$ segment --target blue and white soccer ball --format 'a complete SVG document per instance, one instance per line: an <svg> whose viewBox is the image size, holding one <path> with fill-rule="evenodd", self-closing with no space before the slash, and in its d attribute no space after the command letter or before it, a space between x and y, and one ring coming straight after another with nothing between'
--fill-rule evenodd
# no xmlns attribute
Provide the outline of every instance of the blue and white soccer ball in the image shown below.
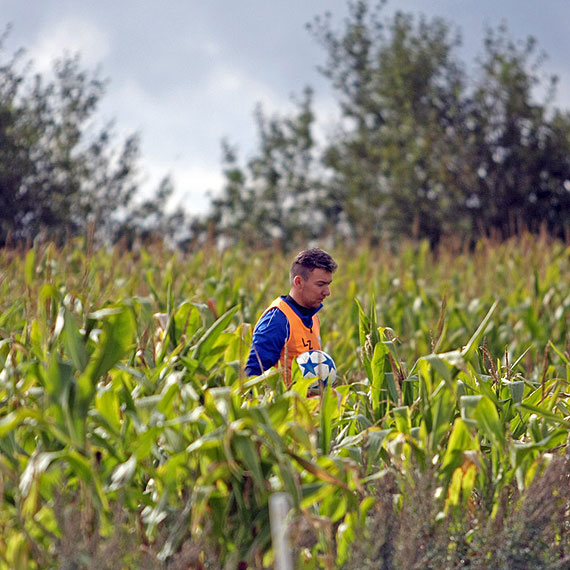
<svg viewBox="0 0 570 570"><path fill-rule="evenodd" d="M302 378L313 378L321 381L325 387L329 382L332 386L336 378L336 366L334 361L330 355L321 350L312 350L299 354L296 359L302 374ZM310 388L318 387L318 383L316 383Z"/></svg>

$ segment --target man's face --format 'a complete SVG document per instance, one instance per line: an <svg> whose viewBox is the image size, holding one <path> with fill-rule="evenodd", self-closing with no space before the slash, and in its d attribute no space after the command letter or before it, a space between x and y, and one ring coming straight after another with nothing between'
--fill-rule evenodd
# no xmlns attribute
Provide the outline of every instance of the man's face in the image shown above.
<svg viewBox="0 0 570 570"><path fill-rule="evenodd" d="M330 285L332 281L332 273L320 268L315 268L310 273L308 279L304 279L300 274L295 277L295 285L297 290L298 296L297 302L303 306L309 308L315 308L319 307L326 297L330 296Z"/></svg>

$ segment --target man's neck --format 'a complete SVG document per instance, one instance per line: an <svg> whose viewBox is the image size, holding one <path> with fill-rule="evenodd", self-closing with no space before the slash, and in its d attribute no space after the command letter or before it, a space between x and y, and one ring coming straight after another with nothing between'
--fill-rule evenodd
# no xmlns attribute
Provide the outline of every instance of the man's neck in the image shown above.
<svg viewBox="0 0 570 570"><path fill-rule="evenodd" d="M302 315L310 315L314 313L316 309L312 308L308 308L301 305L289 294L286 296L286 300L298 310Z"/></svg>

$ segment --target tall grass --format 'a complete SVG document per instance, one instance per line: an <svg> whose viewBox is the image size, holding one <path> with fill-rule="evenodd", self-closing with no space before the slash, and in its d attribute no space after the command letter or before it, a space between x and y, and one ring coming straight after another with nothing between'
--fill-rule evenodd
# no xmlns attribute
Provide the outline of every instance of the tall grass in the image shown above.
<svg viewBox="0 0 570 570"><path fill-rule="evenodd" d="M271 492L286 490L294 502L292 521L298 565L305 568L456 567L461 559L476 567L491 559L499 567L514 567L517 548L529 540L528 557L537 568L564 563L568 544L568 500L562 475L569 428L570 349L568 343L570 248L565 244L525 236L502 244L480 242L473 251L444 246L434 253L423 243L373 249L342 249L332 252L340 265L321 318L324 347L336 360L341 384L319 398L305 398L307 386L295 370L293 390L286 390L278 372L248 380L243 372L253 325L268 301L288 290L288 258L273 251L207 250L191 255L174 254L155 245L139 251L93 250L80 240L59 250L49 244L26 251L0 250L0 493L0 568L191 567L233 568L244 562L255 568L272 566L267 504ZM370 549L359 539L369 533L379 537ZM75 546L68 539L72 528L78 529Z"/></svg>

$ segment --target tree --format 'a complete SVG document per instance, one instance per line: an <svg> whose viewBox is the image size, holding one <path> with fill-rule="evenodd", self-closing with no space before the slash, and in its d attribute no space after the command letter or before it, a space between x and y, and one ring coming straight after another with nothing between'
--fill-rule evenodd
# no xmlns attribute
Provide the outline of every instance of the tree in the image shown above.
<svg viewBox="0 0 570 570"><path fill-rule="evenodd" d="M570 114L551 110L557 78L551 77L543 84L539 74L542 58L536 54L536 42L531 38L519 46L508 39L506 25L495 30L488 30L484 45L484 53L480 63L480 72L471 101L466 102L466 123L470 132L466 140L470 166L464 170L468 177L466 203L472 226L482 232L497 231L504 237L521 230L537 231L544 223L551 233L562 236L569 227L570 213ZM545 93L543 103L535 102L532 90L541 87Z"/></svg>
<svg viewBox="0 0 570 570"><path fill-rule="evenodd" d="M280 244L285 250L323 235L328 222L322 213L326 207L322 184L318 178L318 162L314 154L315 145L312 132L314 121L312 106L313 91L307 87L301 100L296 102L297 110L290 116L268 118L261 107L257 107L255 115L258 131L259 149L243 168L238 165L237 150L227 142L223 142L223 168L226 182L221 194L212 200L212 210L202 228L208 227L213 228L215 237L234 243L241 241L251 246Z"/></svg>
<svg viewBox="0 0 570 570"><path fill-rule="evenodd" d="M86 233L91 226L98 241L109 240L124 225L138 189L139 136L134 134L118 145L114 139L112 122L98 128L95 114L107 84L98 75L81 69L79 56L65 56L54 64L53 77L48 79L39 74L31 75L29 64L22 63L24 52L20 51L0 66L0 245L8 240L25 241L40 236L62 242L66 237ZM155 208L161 211L165 204L160 200L155 200ZM4 36L0 44L0 57L2 53Z"/></svg>
<svg viewBox="0 0 570 570"><path fill-rule="evenodd" d="M184 210L180 206L169 214L166 210L166 205L173 194L175 189L171 180L167 175L160 183L155 193L151 196L136 203L130 203L124 216L120 219L113 222L109 237L112 242L120 242L130 248L137 242L144 243L163 242L171 246L183 247L189 238L189 221Z"/></svg>
<svg viewBox="0 0 570 570"><path fill-rule="evenodd" d="M434 243L447 234L474 236L496 232L504 236L521 229L535 230L544 222L552 233L560 235L567 231L570 217L569 115L550 110L555 81L547 83L545 101L536 102L533 87L543 86L538 73L541 61L535 54L536 43L531 38L520 47L507 38L505 25L487 32L484 56L475 79L469 83L465 69L453 54L460 43L459 36L451 37L449 25L437 18L430 22L397 12L393 18L381 18L382 1L373 10L367 1L353 2L342 30L333 29L331 17L319 18L309 27L329 57L322 70L337 94L344 121L335 141L325 150L324 162L332 171L330 191L342 208L356 237L375 240L391 236L427 237Z"/></svg>
<svg viewBox="0 0 570 570"><path fill-rule="evenodd" d="M395 235L427 237L436 242L443 233L452 230L455 221L450 215L457 200L456 191L450 181L446 166L455 160L457 133L463 120L460 96L464 85L464 75L452 52L459 43L459 37L451 38L449 26L440 18L428 23L423 17L416 27L412 16L397 12L392 19L381 19L382 3L373 11L366 1L351 4L349 15L341 31L334 31L330 17L316 20L309 28L328 53L328 60L321 70L336 91L345 121L335 140L326 150L324 161L333 172L332 185L335 196L340 195L349 223L357 238L376 240Z"/></svg>
<svg viewBox="0 0 570 570"><path fill-rule="evenodd" d="M317 145L312 134L315 121L310 88L293 116L267 118L259 108L256 115L260 146L245 168L239 165L235 148L224 146L225 189L213 202L213 211L207 222L211 234L254 245L261 243L307 241L328 232L376 243L384 239L427 238L433 244L450 235L470 241L489 234L505 237L522 230L536 231L544 225L554 235L563 236L570 231L570 115L552 108L555 78L543 82L534 39L518 45L508 38L506 26L488 30L478 65L472 73L456 55L462 39L442 18L417 18L399 11L387 18L383 13L385 2L350 1L349 14L337 29L330 14L317 18L307 27L326 52L326 61L319 70L330 81L343 117L323 147Z"/></svg>

